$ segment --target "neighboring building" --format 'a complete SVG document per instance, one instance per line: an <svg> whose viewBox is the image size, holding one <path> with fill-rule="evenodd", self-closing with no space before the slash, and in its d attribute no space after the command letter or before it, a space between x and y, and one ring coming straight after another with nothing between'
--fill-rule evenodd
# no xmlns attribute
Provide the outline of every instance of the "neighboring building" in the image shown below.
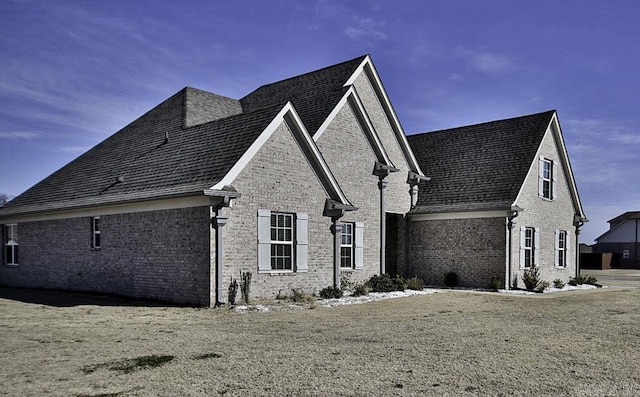
<svg viewBox="0 0 640 397"><path fill-rule="evenodd" d="M4 206L0 211L4 248L4 265L0 267L1 285L93 291L197 305L213 305L225 302L229 283L243 272L253 272L252 295L266 297L296 288L311 292L330 286L339 286L341 273L350 272L352 281L364 280L377 273L386 272L386 251L392 252L389 272L404 262L404 217L411 207L410 189L423 177L369 55L261 87L238 101L192 88L184 89Z"/></svg>
<svg viewBox="0 0 640 397"><path fill-rule="evenodd" d="M229 283L243 272L252 272L251 296L272 297L295 288L310 292L338 285L345 272L354 283L381 273L423 277L429 284L442 285L444 272L456 272L462 285L486 287L495 276L509 285L528 267L539 266L545 279L568 278L576 273L577 230L585 220L555 111L449 130L406 137L369 55L261 87L239 100L186 87L0 209L0 241L4 242L0 281L1 285L99 292L197 305L214 305L226 302Z"/></svg>
<svg viewBox="0 0 640 397"><path fill-rule="evenodd" d="M534 266L540 268L541 277L550 282L558 278L566 281L577 273L578 228L586 221L567 153L556 111L547 112L452 129L408 136L421 168L431 177L431 181L420 184L420 195L416 205L409 215L410 220L408 273L421 277L431 284L441 284L445 273L456 272L460 285L487 287L493 278L500 279L506 286L523 285L521 278L524 270Z"/></svg>
<svg viewBox="0 0 640 397"><path fill-rule="evenodd" d="M639 224L640 216L640 211L631 211L620 215L608 221L610 229L595 239L596 243L593 247L593 252L603 254L608 253L613 254L615 267L640 269L640 264L639 251L640 247L639 238L640 228Z"/></svg>

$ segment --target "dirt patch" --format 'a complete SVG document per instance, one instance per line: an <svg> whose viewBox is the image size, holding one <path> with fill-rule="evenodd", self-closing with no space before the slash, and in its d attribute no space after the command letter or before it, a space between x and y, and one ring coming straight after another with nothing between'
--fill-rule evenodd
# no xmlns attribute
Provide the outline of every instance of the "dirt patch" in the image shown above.
<svg viewBox="0 0 640 397"><path fill-rule="evenodd" d="M467 291L452 291L339 307L240 314L224 309L202 309L104 304L57 306L0 298L0 357L3 391L6 395L123 396L181 395L399 395L640 395L640 376L636 368L640 358L640 289L600 289L524 296Z"/></svg>

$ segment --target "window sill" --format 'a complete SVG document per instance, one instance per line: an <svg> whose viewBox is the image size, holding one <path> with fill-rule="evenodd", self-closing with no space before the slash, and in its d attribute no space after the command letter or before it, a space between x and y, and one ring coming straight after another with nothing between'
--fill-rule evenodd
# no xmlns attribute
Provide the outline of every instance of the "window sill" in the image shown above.
<svg viewBox="0 0 640 397"><path fill-rule="evenodd" d="M20 265L16 263L6 263L5 266L10 267L17 267Z"/></svg>
<svg viewBox="0 0 640 397"><path fill-rule="evenodd" d="M297 273L293 271L277 270L271 270L269 271L260 271L257 273L262 274L266 274L272 276L289 276L296 275Z"/></svg>

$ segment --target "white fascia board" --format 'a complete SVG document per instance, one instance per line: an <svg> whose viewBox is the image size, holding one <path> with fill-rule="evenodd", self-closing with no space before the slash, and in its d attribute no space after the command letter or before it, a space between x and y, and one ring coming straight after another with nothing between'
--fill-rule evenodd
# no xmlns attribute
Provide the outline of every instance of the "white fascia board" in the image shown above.
<svg viewBox="0 0 640 397"><path fill-rule="evenodd" d="M253 158L264 144L284 121L284 115L293 108L291 102L288 102L274 118L258 137L226 174L218 183L210 188L210 190L221 190L225 186L231 185L232 183Z"/></svg>
<svg viewBox="0 0 640 397"><path fill-rule="evenodd" d="M332 174L314 142L301 120L291 102L287 102L280 111L253 143L221 180L221 181L209 189L214 190L221 190L226 186L231 185L240 173L249 163L266 142L282 123L287 123L287 118L293 123L295 128L290 128L294 134L299 134L300 139L307 145L315 159L306 159L311 162L314 161L320 166L321 171L329 182L330 186L326 186L322 182L323 178L319 177L321 184L329 196L338 200L344 204L351 204L348 200Z"/></svg>
<svg viewBox="0 0 640 397"><path fill-rule="evenodd" d="M379 76L369 55L367 55L363 61L347 81L344 86L352 86L360 74L364 71L367 75L377 96L379 101L382 106L399 143L406 160L411 170L421 176L425 176L421 169L407 140L406 135L393 108Z"/></svg>
<svg viewBox="0 0 640 397"><path fill-rule="evenodd" d="M326 130L336 117L340 110L344 107L348 100L349 95L353 88L350 88L343 96L327 117L313 136L313 141L317 142L321 136Z"/></svg>
<svg viewBox="0 0 640 397"><path fill-rule="evenodd" d="M557 112L554 112L549 127L553 132L555 136L555 140L558 144L562 162L565 170L565 178L569 183L569 187L575 207L576 207L580 216L585 218L585 216L579 196L574 175L570 162L564 139L560 126L557 114Z"/></svg>
<svg viewBox="0 0 640 397"><path fill-rule="evenodd" d="M491 218L506 218L509 214L510 211L502 210L491 210L489 211L479 211L459 212L416 214L409 214L410 220L413 221L446 220L461 219L468 219Z"/></svg>
<svg viewBox="0 0 640 397"><path fill-rule="evenodd" d="M14 223L44 221L75 218L101 216L142 212L166 210L210 206L210 198L204 195L194 195L185 197L140 201L128 203L98 206L67 210L63 210L20 215L10 216L2 219L2 223Z"/></svg>
<svg viewBox="0 0 640 397"><path fill-rule="evenodd" d="M375 146L374 152L379 153L381 158L377 160L389 166L393 166L393 165L385 150L375 129L367 113L361 100L354 87L352 86L349 90L350 94L348 97L349 102L353 104L360 117L364 121L364 125L361 125L362 130L366 129L375 142L370 142L371 146Z"/></svg>

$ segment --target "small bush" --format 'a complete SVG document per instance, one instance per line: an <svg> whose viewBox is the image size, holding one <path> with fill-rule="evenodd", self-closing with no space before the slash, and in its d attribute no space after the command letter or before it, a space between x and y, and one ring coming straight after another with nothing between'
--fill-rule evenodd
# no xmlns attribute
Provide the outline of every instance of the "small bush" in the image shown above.
<svg viewBox="0 0 640 397"><path fill-rule="evenodd" d="M324 299L336 298L340 298L344 295L342 289L330 286L323 289L319 292L320 297Z"/></svg>
<svg viewBox="0 0 640 397"><path fill-rule="evenodd" d="M456 272L451 271L444 274L444 283L445 287L452 288L457 286L458 282L458 276Z"/></svg>
<svg viewBox="0 0 640 397"><path fill-rule="evenodd" d="M250 272L244 272L240 271L241 281L240 286L241 292L243 299L247 305L250 304L250 286L252 277L252 273Z"/></svg>
<svg viewBox="0 0 640 397"><path fill-rule="evenodd" d="M239 286L237 280L232 277L231 280L228 290L228 301L230 305L235 305L236 301L237 294Z"/></svg>
<svg viewBox="0 0 640 397"><path fill-rule="evenodd" d="M297 303L304 302L310 302L315 301L315 297L311 294L306 294L303 290L294 288L293 290L292 288L292 294L290 298L292 301Z"/></svg>
<svg viewBox="0 0 640 397"><path fill-rule="evenodd" d="M383 292L402 291L406 290L407 286L406 283L402 277L398 276L394 278L387 274L381 275L373 275L366 283L372 292Z"/></svg>
<svg viewBox="0 0 640 397"><path fill-rule="evenodd" d="M530 267L532 268L525 269L522 278L526 289L531 291L535 290L539 287L540 279L539 268L535 267Z"/></svg>
<svg viewBox="0 0 640 397"><path fill-rule="evenodd" d="M540 281L538 285L538 289L539 291L543 291L548 288L549 288L550 284L549 281L543 280L544 281Z"/></svg>
<svg viewBox="0 0 640 397"><path fill-rule="evenodd" d="M575 277L570 279L568 283L573 286L582 285L582 284L597 285L597 280L595 277L591 276L585 276L579 275Z"/></svg>
<svg viewBox="0 0 640 397"><path fill-rule="evenodd" d="M553 284L554 288L561 289L565 286L565 282L561 279L558 278L553 281Z"/></svg>
<svg viewBox="0 0 640 397"><path fill-rule="evenodd" d="M490 281L489 285L489 289L494 290L492 291L497 291L504 288L504 280L498 277L493 277Z"/></svg>
<svg viewBox="0 0 640 397"><path fill-rule="evenodd" d="M353 290L353 296L367 296L370 290L369 286L365 283L365 284L356 284Z"/></svg>
<svg viewBox="0 0 640 397"><path fill-rule="evenodd" d="M422 279L416 277L412 277L414 278L406 279L406 285L407 289L420 291L424 289L424 283Z"/></svg>

